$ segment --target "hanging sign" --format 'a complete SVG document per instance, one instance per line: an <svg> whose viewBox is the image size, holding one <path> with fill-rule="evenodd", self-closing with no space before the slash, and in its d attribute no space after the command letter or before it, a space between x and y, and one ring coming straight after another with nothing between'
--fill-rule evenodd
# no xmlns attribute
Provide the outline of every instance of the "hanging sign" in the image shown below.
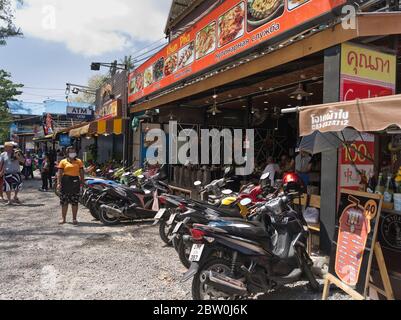
<svg viewBox="0 0 401 320"><path fill-rule="evenodd" d="M93 120L94 116L94 114L93 110L88 108L84 108L78 107L68 106L67 109L67 117L72 119L85 121L89 121Z"/></svg>

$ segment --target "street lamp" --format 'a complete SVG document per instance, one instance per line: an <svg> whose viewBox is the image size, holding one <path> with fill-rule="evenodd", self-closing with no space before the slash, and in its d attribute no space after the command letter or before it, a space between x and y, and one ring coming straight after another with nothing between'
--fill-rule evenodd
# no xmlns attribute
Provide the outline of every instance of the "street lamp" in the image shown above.
<svg viewBox="0 0 401 320"><path fill-rule="evenodd" d="M122 70L127 71L127 65L125 64L121 64L117 63L117 61L112 62L114 63L109 63L95 62L91 63L91 70L94 71L99 71L100 69L100 67L107 67L111 69L118 70Z"/></svg>

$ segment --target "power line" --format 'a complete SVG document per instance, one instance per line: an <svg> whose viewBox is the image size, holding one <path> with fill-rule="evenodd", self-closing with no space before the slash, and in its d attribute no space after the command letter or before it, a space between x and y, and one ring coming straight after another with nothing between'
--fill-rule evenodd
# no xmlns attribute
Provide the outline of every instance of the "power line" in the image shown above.
<svg viewBox="0 0 401 320"><path fill-rule="evenodd" d="M20 89L25 89L40 90L56 91L65 91L65 89L49 88L32 87L31 87L25 86Z"/></svg>

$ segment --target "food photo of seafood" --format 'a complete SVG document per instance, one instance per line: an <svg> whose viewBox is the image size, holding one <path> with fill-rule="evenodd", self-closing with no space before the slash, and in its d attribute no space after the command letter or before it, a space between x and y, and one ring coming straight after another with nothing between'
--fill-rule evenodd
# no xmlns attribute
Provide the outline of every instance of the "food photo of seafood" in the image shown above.
<svg viewBox="0 0 401 320"><path fill-rule="evenodd" d="M142 73L135 75L132 79L130 85L130 92L132 93L136 93L142 90L143 90L144 86L144 78Z"/></svg>
<svg viewBox="0 0 401 320"><path fill-rule="evenodd" d="M295 9L309 1L310 0L288 0L288 9L291 10Z"/></svg>
<svg viewBox="0 0 401 320"><path fill-rule="evenodd" d="M160 81L163 77L164 59L162 56L153 66L153 78L154 82Z"/></svg>
<svg viewBox="0 0 401 320"><path fill-rule="evenodd" d="M196 51L196 59L199 59L209 54L215 50L216 48L216 22L212 22L212 23L208 25L199 32L198 33L196 39L196 43L195 47Z"/></svg>
<svg viewBox="0 0 401 320"><path fill-rule="evenodd" d="M145 88L149 86L153 83L153 66L151 66L147 68L144 73L144 86Z"/></svg>
<svg viewBox="0 0 401 320"><path fill-rule="evenodd" d="M175 72L177 68L177 63L178 57L177 53L176 53L172 55L165 60L164 69L164 75L167 76L168 76Z"/></svg>
<svg viewBox="0 0 401 320"><path fill-rule="evenodd" d="M219 20L218 35L219 47L226 45L226 44L235 40L240 37L244 34L245 8L244 2L241 2L236 6L220 17Z"/></svg>
<svg viewBox="0 0 401 320"><path fill-rule="evenodd" d="M284 0L248 0L248 12L247 19L248 31L251 31L275 19L280 16L284 13L284 6L285 8Z"/></svg>
<svg viewBox="0 0 401 320"><path fill-rule="evenodd" d="M193 62L194 60L194 47L195 45L193 41L181 49L180 50L178 54L178 60L177 69L180 69L187 66Z"/></svg>

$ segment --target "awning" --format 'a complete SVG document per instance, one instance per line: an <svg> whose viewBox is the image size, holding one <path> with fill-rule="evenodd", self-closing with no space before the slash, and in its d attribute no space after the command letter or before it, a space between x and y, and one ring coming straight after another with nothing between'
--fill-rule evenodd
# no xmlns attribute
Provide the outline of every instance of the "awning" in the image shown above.
<svg viewBox="0 0 401 320"><path fill-rule="evenodd" d="M298 108L300 121L299 125L300 129L300 136L307 136L316 131L323 132L338 132L350 127L362 132L375 132L384 130L392 126L401 127L401 95L392 95L394 96L381 97L334 103Z"/></svg>
<svg viewBox="0 0 401 320"><path fill-rule="evenodd" d="M69 132L69 136L74 138L78 138L83 136L92 135L109 135L114 134L119 135L124 133L124 122L122 118L116 118L118 119L101 120L95 121L77 128L71 129Z"/></svg>
<svg viewBox="0 0 401 320"><path fill-rule="evenodd" d="M49 135L44 136L35 138L31 139L35 142L47 142L53 140L53 134L51 134Z"/></svg>
<svg viewBox="0 0 401 320"><path fill-rule="evenodd" d="M97 124L96 122L92 122L84 125L78 128L72 129L69 132L69 136L73 138L78 138L82 136L96 134L97 132Z"/></svg>

